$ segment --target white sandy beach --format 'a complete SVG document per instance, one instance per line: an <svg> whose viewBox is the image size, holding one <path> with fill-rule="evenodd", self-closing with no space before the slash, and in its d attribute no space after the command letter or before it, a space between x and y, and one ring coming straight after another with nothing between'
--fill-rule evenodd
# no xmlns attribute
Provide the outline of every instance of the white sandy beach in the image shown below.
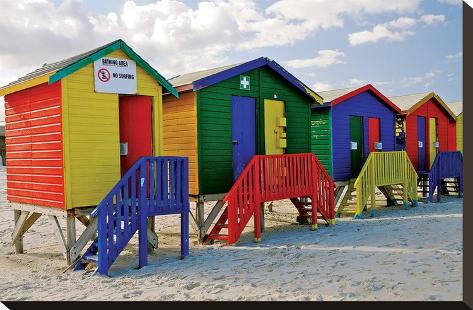
<svg viewBox="0 0 473 310"><path fill-rule="evenodd" d="M251 228L236 246L223 247L218 244L207 246L197 245L195 236L192 237L190 256L183 260L177 259L179 252L179 222L177 217L171 216L157 219L159 246L157 253L149 256L149 265L137 271L137 241L136 236L109 272L112 277L103 277L88 271L62 273L65 263L51 226L46 218L40 218L24 237L25 254L16 255L10 241L13 224L13 212L7 208L5 198L5 168L0 166L0 272L2 279L0 286L0 300L462 300L462 271L463 257L462 222L463 200L449 197L444 203L428 204L420 203L418 208L404 210L393 208L381 208L376 218L360 220L348 218L339 219L334 227L319 226L319 231L311 232L308 227L294 224L296 212L288 201L275 202L273 214L266 210L267 229L260 244L252 243Z"/></svg>

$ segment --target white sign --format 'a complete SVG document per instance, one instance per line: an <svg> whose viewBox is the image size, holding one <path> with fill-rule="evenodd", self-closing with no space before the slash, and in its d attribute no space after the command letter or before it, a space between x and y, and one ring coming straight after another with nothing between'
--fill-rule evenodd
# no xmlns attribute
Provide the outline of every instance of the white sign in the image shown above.
<svg viewBox="0 0 473 310"><path fill-rule="evenodd" d="M240 89L245 90L250 90L250 78L251 77L247 76L240 75Z"/></svg>
<svg viewBox="0 0 473 310"><path fill-rule="evenodd" d="M357 150L357 142L351 142L351 150Z"/></svg>
<svg viewBox="0 0 473 310"><path fill-rule="evenodd" d="M137 87L136 64L133 60L106 57L102 57L94 62L95 90L96 92L105 93L130 94L137 94Z"/></svg>
<svg viewBox="0 0 473 310"><path fill-rule="evenodd" d="M419 148L423 148L423 142L422 141L418 141L418 146Z"/></svg>

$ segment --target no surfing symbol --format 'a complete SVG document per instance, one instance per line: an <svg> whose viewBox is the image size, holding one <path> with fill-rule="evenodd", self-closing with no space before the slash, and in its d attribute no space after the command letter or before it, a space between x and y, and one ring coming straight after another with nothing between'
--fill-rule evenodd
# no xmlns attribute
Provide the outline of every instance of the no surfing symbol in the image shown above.
<svg viewBox="0 0 473 310"><path fill-rule="evenodd" d="M103 82L108 82L110 79L110 73L107 69L103 68L98 70L98 78Z"/></svg>

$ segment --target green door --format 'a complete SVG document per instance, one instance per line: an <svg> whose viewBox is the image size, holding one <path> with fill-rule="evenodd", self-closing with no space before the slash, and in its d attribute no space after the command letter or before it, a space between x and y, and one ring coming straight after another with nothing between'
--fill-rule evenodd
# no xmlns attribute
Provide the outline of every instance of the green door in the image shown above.
<svg viewBox="0 0 473 310"><path fill-rule="evenodd" d="M352 178L357 177L362 168L363 164L363 122L362 117L358 116L350 116L350 142L351 164L351 170Z"/></svg>

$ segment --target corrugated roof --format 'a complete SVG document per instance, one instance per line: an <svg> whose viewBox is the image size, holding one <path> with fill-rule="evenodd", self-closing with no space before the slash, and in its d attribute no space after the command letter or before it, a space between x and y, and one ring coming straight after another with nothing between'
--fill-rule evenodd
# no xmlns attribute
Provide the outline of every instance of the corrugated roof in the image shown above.
<svg viewBox="0 0 473 310"><path fill-rule="evenodd" d="M243 63L238 63L236 64L228 65L220 67L208 69L200 71L189 73L184 74L176 76L168 80L172 85L174 87L176 87L190 84L193 82L198 80L212 75L240 65Z"/></svg>
<svg viewBox="0 0 473 310"><path fill-rule="evenodd" d="M407 111L428 95L432 93L433 92L426 92L424 93L419 93L400 96L388 97L391 101L399 107L403 112Z"/></svg>
<svg viewBox="0 0 473 310"><path fill-rule="evenodd" d="M100 50L117 42L118 40L86 52L55 62L49 64L45 64L41 67L10 83L0 88L4 88L12 86L35 78L53 72L60 70L69 66L82 59L91 55Z"/></svg>
<svg viewBox="0 0 473 310"><path fill-rule="evenodd" d="M316 92L325 100L323 101L327 103L330 102L353 91L358 89L361 87L357 86L359 87L354 87L339 89L332 90L326 91Z"/></svg>
<svg viewBox="0 0 473 310"><path fill-rule="evenodd" d="M463 112L463 101L455 101L457 102L453 102L447 103L447 104L454 114L457 116Z"/></svg>

